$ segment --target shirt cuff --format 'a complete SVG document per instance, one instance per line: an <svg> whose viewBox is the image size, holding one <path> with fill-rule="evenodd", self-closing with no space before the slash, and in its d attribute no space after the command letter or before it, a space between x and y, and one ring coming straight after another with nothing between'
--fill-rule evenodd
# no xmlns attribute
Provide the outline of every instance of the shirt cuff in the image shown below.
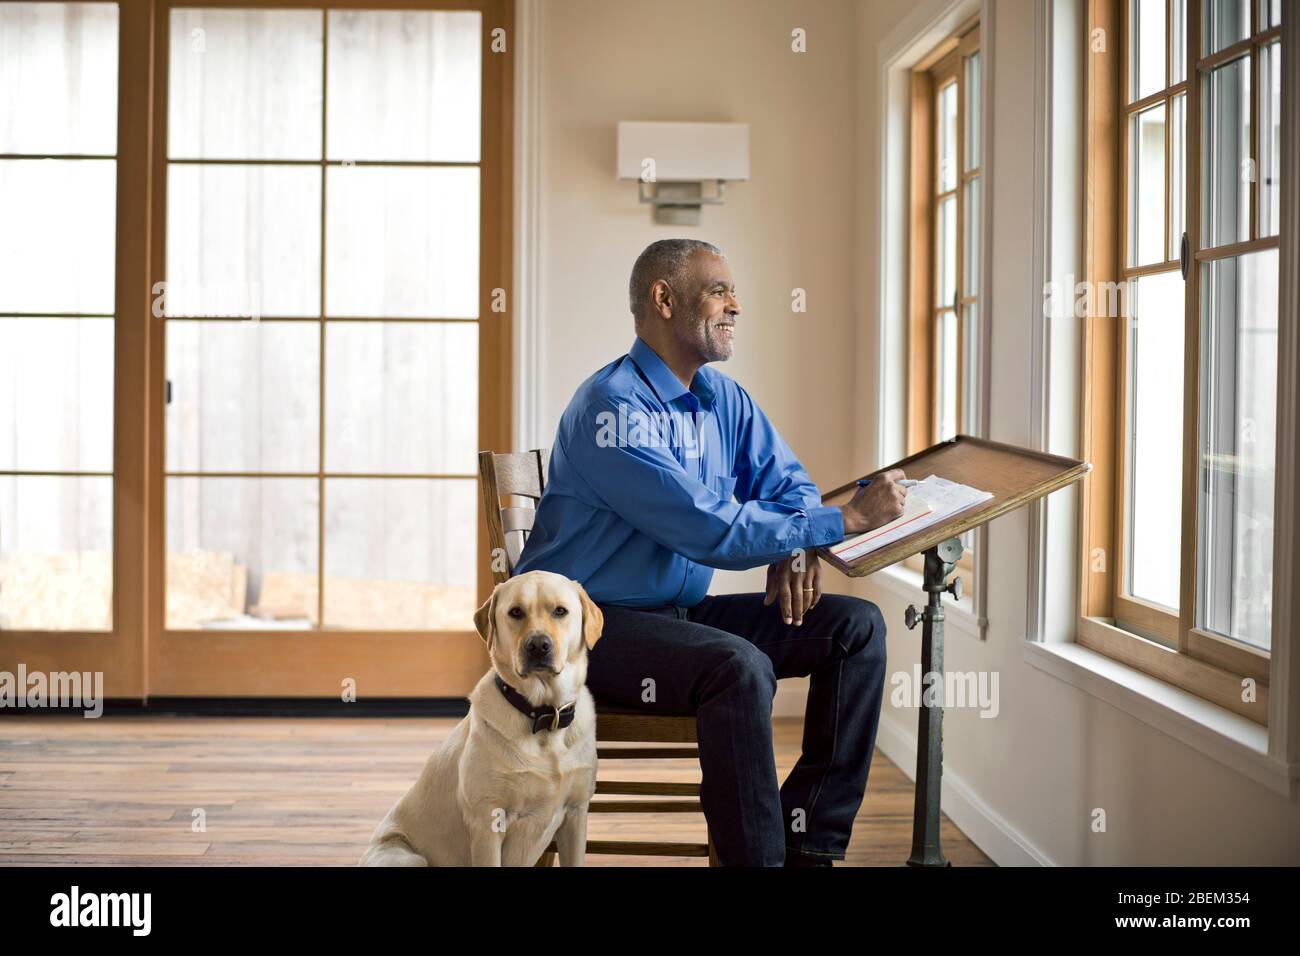
<svg viewBox="0 0 1300 956"><path fill-rule="evenodd" d="M840 507L830 506L817 506L807 510L809 518L812 537L811 547L822 547L841 542L845 537L845 532L842 513Z"/></svg>

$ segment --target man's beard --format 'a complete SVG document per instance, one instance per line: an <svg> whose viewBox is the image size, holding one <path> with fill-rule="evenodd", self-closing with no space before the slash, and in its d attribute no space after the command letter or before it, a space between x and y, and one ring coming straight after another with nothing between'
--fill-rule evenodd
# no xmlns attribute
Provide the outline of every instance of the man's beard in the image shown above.
<svg viewBox="0 0 1300 956"><path fill-rule="evenodd" d="M706 318L698 312L686 317L683 325L688 341L695 346L705 363L726 361L732 356L733 348L731 341L723 341L721 333L716 331L711 337L709 324Z"/></svg>

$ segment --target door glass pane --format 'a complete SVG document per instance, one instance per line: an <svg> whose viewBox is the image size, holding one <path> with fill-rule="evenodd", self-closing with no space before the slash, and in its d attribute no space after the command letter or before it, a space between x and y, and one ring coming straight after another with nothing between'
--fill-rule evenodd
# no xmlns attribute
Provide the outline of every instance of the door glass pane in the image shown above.
<svg viewBox="0 0 1300 956"><path fill-rule="evenodd" d="M331 321L327 325L326 461L329 472L380 473L475 474L478 443L478 328L476 323L396 323Z"/></svg>
<svg viewBox="0 0 1300 956"><path fill-rule="evenodd" d="M475 605L475 575L479 518L476 480L372 479L334 479L326 481L325 627L330 628L427 629L471 629Z"/></svg>
<svg viewBox="0 0 1300 956"><path fill-rule="evenodd" d="M948 309L939 314L937 342L939 348L937 366L938 373L936 411L936 440L943 441L957 434L959 425L958 414L960 395L958 388L959 339L956 314Z"/></svg>
<svg viewBox="0 0 1300 956"><path fill-rule="evenodd" d="M33 471L107 471L113 471L113 320L107 319L37 318L0 318L0 470Z"/></svg>
<svg viewBox="0 0 1300 956"><path fill-rule="evenodd" d="M938 192L946 192L955 188L957 177L957 148L956 131L957 109L957 83L951 82L940 90L938 97Z"/></svg>
<svg viewBox="0 0 1300 956"><path fill-rule="evenodd" d="M320 166L205 165L185 164L169 166L166 309L168 316L319 316L320 289Z"/></svg>
<svg viewBox="0 0 1300 956"><path fill-rule="evenodd" d="M474 317L478 316L479 208L479 168L397 167L331 167L327 173L327 241L326 288L328 315L342 317Z"/></svg>
<svg viewBox="0 0 1300 956"><path fill-rule="evenodd" d="M1132 284L1130 329L1128 347L1126 544L1127 589L1131 595L1174 610L1179 607L1184 343L1184 283L1178 271L1137 278Z"/></svg>
<svg viewBox="0 0 1300 956"><path fill-rule="evenodd" d="M1205 230L1210 247L1249 239L1249 185L1256 172L1250 158L1250 58L1242 57L1211 71L1205 101L1205 124L1202 154L1206 160L1202 175Z"/></svg>
<svg viewBox="0 0 1300 956"><path fill-rule="evenodd" d="M166 625L169 629L228 628L311 628L315 623L318 556L318 480L295 478L204 478L167 478L166 483L167 516Z"/></svg>
<svg viewBox="0 0 1300 956"><path fill-rule="evenodd" d="M0 160L0 312L112 314L114 307L116 164L115 160L48 159L40 160Z"/></svg>
<svg viewBox="0 0 1300 956"><path fill-rule="evenodd" d="M166 458L168 471L317 471L319 456L319 324L312 322L169 321L166 328L167 376L171 391L166 411Z"/></svg>
<svg viewBox="0 0 1300 956"><path fill-rule="evenodd" d="M1167 257L1171 260L1179 259L1182 235L1186 227L1185 203L1186 181L1186 94L1180 94L1174 97L1170 121L1170 151L1171 181L1169 187L1169 224Z"/></svg>
<svg viewBox="0 0 1300 956"><path fill-rule="evenodd" d="M0 630L111 631L113 582L114 354L118 5L110 3L0 3L0 153L11 157L0 161L0 311L14 317L0 317Z"/></svg>
<svg viewBox="0 0 1300 956"><path fill-rule="evenodd" d="M1165 106L1159 105L1136 114L1130 122L1129 231L1129 266L1136 266L1165 262Z"/></svg>
<svg viewBox="0 0 1300 956"><path fill-rule="evenodd" d="M1130 28L1130 102L1139 100L1166 87L1166 0L1132 0Z"/></svg>
<svg viewBox="0 0 1300 956"><path fill-rule="evenodd" d="M69 630L106 631L111 629L113 481L110 477L0 476L0 630Z"/></svg>
<svg viewBox="0 0 1300 956"><path fill-rule="evenodd" d="M1203 456L1198 549L1200 626L1265 650L1270 646L1276 415L1278 310L1278 251L1267 251L1208 263L1204 271L1202 382Z"/></svg>
<svg viewBox="0 0 1300 956"><path fill-rule="evenodd" d="M239 10L172 7L171 12L168 112L169 157L176 158L236 159L319 159L321 154L322 12L318 10Z"/></svg>
<svg viewBox="0 0 1300 956"><path fill-rule="evenodd" d="M118 48L118 6L114 3L4 3L0 3L0 153L109 155L116 152Z"/></svg>
<svg viewBox="0 0 1300 956"><path fill-rule="evenodd" d="M1202 30L1202 55L1207 55L1226 48L1250 35L1250 0L1203 0L1204 22Z"/></svg>
<svg viewBox="0 0 1300 956"><path fill-rule="evenodd" d="M1259 135L1259 236L1278 235L1279 219L1281 155L1281 43L1273 42L1262 47L1260 52Z"/></svg>
<svg viewBox="0 0 1300 956"><path fill-rule="evenodd" d="M981 132L980 109L981 58L979 52L974 52L966 61L965 110L965 153L964 164L966 172L981 166L981 149L980 136Z"/></svg>
<svg viewBox="0 0 1300 956"><path fill-rule="evenodd" d="M451 12L334 10L329 12L328 156L332 159L478 161L480 144L481 13L474 11Z"/></svg>

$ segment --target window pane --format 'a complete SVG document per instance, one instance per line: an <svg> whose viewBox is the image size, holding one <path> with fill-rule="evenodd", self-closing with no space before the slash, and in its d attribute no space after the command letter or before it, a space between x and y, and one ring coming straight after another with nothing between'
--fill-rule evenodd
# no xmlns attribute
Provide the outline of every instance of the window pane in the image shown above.
<svg viewBox="0 0 1300 956"><path fill-rule="evenodd" d="M938 192L946 192L955 188L957 177L957 160L956 153L957 83L951 82L940 90L938 97L938 106L937 117L939 126L938 145Z"/></svg>
<svg viewBox="0 0 1300 956"><path fill-rule="evenodd" d="M1175 610L1179 607L1184 341L1184 283L1177 271L1135 279L1132 285L1128 364L1127 559L1128 591L1134 596Z"/></svg>
<svg viewBox="0 0 1300 956"><path fill-rule="evenodd" d="M1205 628L1267 650L1270 645L1278 321L1277 285L1278 257L1276 249L1210 263L1205 269L1204 328L1201 393L1204 448L1198 546L1200 622Z"/></svg>
<svg viewBox="0 0 1300 956"><path fill-rule="evenodd" d="M1129 229L1129 266L1140 266L1165 261L1165 107L1161 105L1136 114L1130 122Z"/></svg>
<svg viewBox="0 0 1300 956"><path fill-rule="evenodd" d="M938 346L936 404L936 440L943 441L958 433L958 407L960 399L958 388L958 365L959 359L957 318L954 312L946 310L939 315L937 340Z"/></svg>
<svg viewBox="0 0 1300 956"><path fill-rule="evenodd" d="M1171 40L1171 70L1170 85L1176 85L1186 79L1186 53L1187 41L1186 32L1187 0L1173 0L1172 5Z"/></svg>
<svg viewBox="0 0 1300 956"><path fill-rule="evenodd" d="M1281 43L1275 42L1262 47L1259 70L1261 84L1259 110L1260 127L1259 132L1260 163L1259 174L1259 236L1277 235L1279 230L1280 178L1281 162Z"/></svg>
<svg viewBox="0 0 1300 956"><path fill-rule="evenodd" d="M1282 0L1260 0L1260 29L1265 30L1280 25L1282 12Z"/></svg>
<svg viewBox="0 0 1300 956"><path fill-rule="evenodd" d="M114 290L116 162L112 160L0 160L0 277L0 312L111 314L114 310Z"/></svg>
<svg viewBox="0 0 1300 956"><path fill-rule="evenodd" d="M964 343L965 367L964 371L963 406L960 428L967 434L975 434L978 430L978 403L976 357L979 353L979 328L978 307L976 303L971 303L964 306L962 328Z"/></svg>
<svg viewBox="0 0 1300 956"><path fill-rule="evenodd" d="M1167 256L1171 261L1180 257L1181 238L1186 228L1185 203L1186 195L1186 94L1174 96L1170 122L1171 181L1169 189L1169 211L1170 215Z"/></svg>
<svg viewBox="0 0 1300 956"><path fill-rule="evenodd" d="M1202 33L1202 55L1207 55L1218 51L1250 36L1250 0L1203 0L1204 22Z"/></svg>
<svg viewBox="0 0 1300 956"><path fill-rule="evenodd" d="M953 307L956 290L956 257L957 253L956 216L956 197L949 197L939 202L938 215L938 247L936 251L936 307Z"/></svg>
<svg viewBox="0 0 1300 956"><path fill-rule="evenodd" d="M965 186L964 234L963 295L972 296L977 294L980 276L981 196L981 178L975 178L968 181Z"/></svg>
<svg viewBox="0 0 1300 956"><path fill-rule="evenodd" d="M307 628L313 626L316 615L318 548L318 480L289 478L167 478L166 482L167 538L166 595L166 627L173 629L216 628Z"/></svg>
<svg viewBox="0 0 1300 956"><path fill-rule="evenodd" d="M965 153L964 166L967 171L981 166L980 123L980 93L981 61L979 52L975 52L966 61L965 112Z"/></svg>
<svg viewBox="0 0 1300 956"><path fill-rule="evenodd" d="M1166 88L1166 0L1131 0L1130 87L1130 103Z"/></svg>
<svg viewBox="0 0 1300 956"><path fill-rule="evenodd" d="M0 153L48 154L69 153L108 155L116 152L118 50L118 9L115 3L5 3L0 4Z"/></svg>
<svg viewBox="0 0 1300 956"><path fill-rule="evenodd" d="M41 477L0 475L0 630L110 630L112 626L112 521L113 479L106 477Z"/></svg>
<svg viewBox="0 0 1300 956"><path fill-rule="evenodd" d="M112 319L0 319L0 470L113 471L113 358L114 328Z"/></svg>
<svg viewBox="0 0 1300 956"><path fill-rule="evenodd" d="M479 205L479 171L476 167L456 168L384 167L331 167L327 173L327 260L326 275L328 314L343 317L478 317Z"/></svg>
<svg viewBox="0 0 1300 956"><path fill-rule="evenodd" d="M481 68L481 14L475 11L451 12L338 10L329 12L328 156L337 159L478 161L480 142Z"/></svg>
<svg viewBox="0 0 1300 956"><path fill-rule="evenodd" d="M322 14L319 10L246 10L171 8L168 114L169 156L175 158L268 159L319 159L321 154Z"/></svg>
<svg viewBox="0 0 1300 956"><path fill-rule="evenodd" d="M170 315L246 316L319 316L320 260L320 167L314 166L174 165L169 167L167 214L168 218L166 312Z"/></svg>
<svg viewBox="0 0 1300 956"><path fill-rule="evenodd" d="M1203 156L1207 157L1202 175L1207 244L1213 246L1249 239L1249 184L1255 173L1250 157L1250 79L1249 58L1243 57L1212 71L1205 100L1205 121Z"/></svg>
<svg viewBox="0 0 1300 956"><path fill-rule="evenodd" d="M330 322L327 326L326 461L329 472L475 474L478 443L478 329L476 323L428 323Z"/></svg>
<svg viewBox="0 0 1300 956"><path fill-rule="evenodd" d="M168 471L277 471L316 472L319 458L319 324L308 322L192 321L169 321L166 328L167 378L171 386L171 402L166 408L166 458Z"/></svg>
<svg viewBox="0 0 1300 956"><path fill-rule="evenodd" d="M477 489L475 480L367 479L335 479L326 481L325 623L327 628L470 630L475 606L475 577L478 526Z"/></svg>

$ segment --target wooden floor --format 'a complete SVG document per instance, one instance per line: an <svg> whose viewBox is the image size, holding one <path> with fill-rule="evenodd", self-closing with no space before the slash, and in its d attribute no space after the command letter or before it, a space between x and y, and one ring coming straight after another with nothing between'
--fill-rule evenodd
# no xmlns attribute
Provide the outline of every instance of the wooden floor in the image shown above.
<svg viewBox="0 0 1300 956"><path fill-rule="evenodd" d="M0 720L0 866L66 864L109 865L352 865L357 861L376 823L413 780L433 747L451 731L455 719L393 718L215 718L122 717L97 719L7 716ZM911 781L877 750L846 864L900 866L910 852L913 797ZM696 814L592 815L588 839L704 840L704 819ZM602 761L600 778L699 780L697 762ZM945 817L941 831L945 853L955 865L992 865ZM776 721L776 757L781 780L797 758L801 724L796 718ZM588 865L704 865L704 860L587 856Z"/></svg>

